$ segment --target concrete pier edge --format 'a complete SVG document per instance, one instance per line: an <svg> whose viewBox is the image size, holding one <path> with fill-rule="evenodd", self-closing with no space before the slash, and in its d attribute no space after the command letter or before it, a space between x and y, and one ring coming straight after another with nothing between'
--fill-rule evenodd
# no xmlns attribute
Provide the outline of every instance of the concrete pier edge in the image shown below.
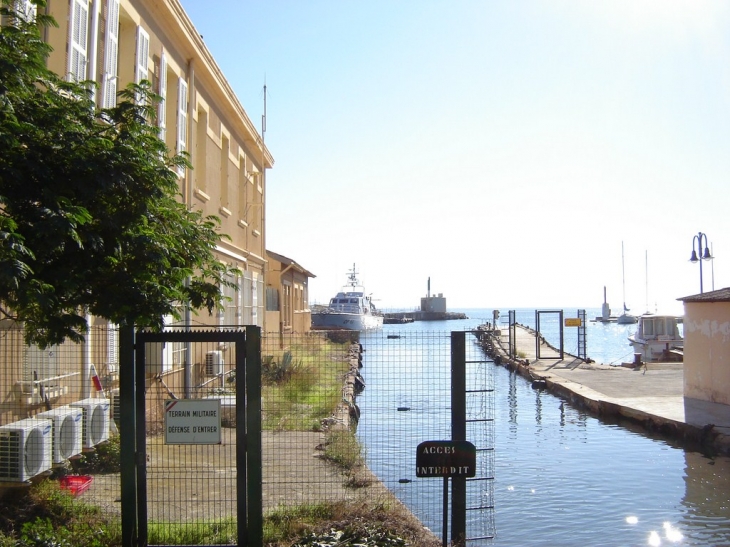
<svg viewBox="0 0 730 547"><path fill-rule="evenodd" d="M648 432L653 432L675 441L685 448L700 451L709 455L721 455L730 456L730 436L718 431L713 424L699 426L653 414L647 411L605 400L603 394L582 384L565 379L557 375L542 371L536 372L529 359L511 359L503 345L498 330L478 329L477 334L481 346L487 354L495 363L517 373L530 380L535 388L542 388L567 401L574 407L586 410L600 418L621 418L641 426ZM578 360L576 356L565 354L572 358ZM528 327L520 326L525 329L531 331Z"/></svg>

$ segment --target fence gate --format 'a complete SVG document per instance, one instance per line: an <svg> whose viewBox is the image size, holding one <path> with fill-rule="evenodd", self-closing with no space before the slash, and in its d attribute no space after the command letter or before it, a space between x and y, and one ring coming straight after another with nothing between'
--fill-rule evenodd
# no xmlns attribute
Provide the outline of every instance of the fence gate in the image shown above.
<svg viewBox="0 0 730 547"><path fill-rule="evenodd" d="M537 334L535 338L536 344L535 354L537 359L555 359L564 360L564 341L563 318L563 310L535 310L535 321ZM541 325L540 320L543 315L554 316L558 316L559 332L559 348L555 348L545 342L541 333ZM546 348L550 350L547 355L542 351ZM557 350L557 356L555 353Z"/></svg>
<svg viewBox="0 0 730 547"><path fill-rule="evenodd" d="M128 329L120 331L120 401L122 524L123 544L127 546L209 544L261 545L263 540L260 403L261 399L261 334L258 326L241 329L206 331L174 327L158 333Z"/></svg>

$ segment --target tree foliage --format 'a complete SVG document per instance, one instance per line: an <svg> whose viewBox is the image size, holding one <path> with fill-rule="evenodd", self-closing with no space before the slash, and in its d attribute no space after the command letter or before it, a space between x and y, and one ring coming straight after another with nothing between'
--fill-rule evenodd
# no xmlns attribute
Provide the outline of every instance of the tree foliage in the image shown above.
<svg viewBox="0 0 730 547"><path fill-rule="evenodd" d="M177 170L190 166L185 156L171 154L151 123L159 97L151 92L148 81L122 90L116 108L97 110L90 96L94 82L68 82L45 66L50 47L42 41L39 28L56 22L39 11L34 21L27 22L13 13L14 1L3 0L4 27L0 30L0 303L0 319L12 319L24 322L27 342L44 346L68 340L81 342L87 329L86 312L119 324L161 328L166 314L180 319L183 304L211 313L222 304L220 285L227 285L231 268L217 260L213 251L221 238L218 219L187 208L180 200Z"/></svg>

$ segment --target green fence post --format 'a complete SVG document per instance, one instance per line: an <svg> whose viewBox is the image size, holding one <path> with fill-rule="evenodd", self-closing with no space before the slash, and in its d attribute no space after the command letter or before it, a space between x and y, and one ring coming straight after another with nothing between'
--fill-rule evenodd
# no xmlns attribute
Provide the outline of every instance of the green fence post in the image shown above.
<svg viewBox="0 0 730 547"><path fill-rule="evenodd" d="M120 421L120 450L121 466L120 470L121 494L122 546L127 547L135 547L137 539L137 491L135 461L136 446L135 439L136 433L135 392L135 355L134 351L135 339L134 326L125 326L119 328L119 365L120 410L124 419Z"/></svg>
<svg viewBox="0 0 730 547"><path fill-rule="evenodd" d="M258 546L263 544L263 504L262 481L262 442L261 423L262 419L261 396L261 328L257 326L246 326L246 364L245 368L246 384L246 463L247 483L246 496L248 500L247 513L249 546Z"/></svg>
<svg viewBox="0 0 730 547"><path fill-rule="evenodd" d="M466 441L466 359L465 332L451 332L451 425L453 441ZM451 537L454 545L464 545L466 536L466 478L454 476L452 480L452 514Z"/></svg>

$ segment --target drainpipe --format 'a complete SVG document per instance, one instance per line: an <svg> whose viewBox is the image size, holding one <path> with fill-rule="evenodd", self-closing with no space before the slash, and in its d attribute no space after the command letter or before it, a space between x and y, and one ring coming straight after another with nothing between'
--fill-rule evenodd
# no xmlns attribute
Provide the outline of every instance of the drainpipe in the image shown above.
<svg viewBox="0 0 730 547"><path fill-rule="evenodd" d="M89 328L89 332L87 332L82 349L82 372L81 395L81 399L85 399L91 397L91 367L92 363L91 356L92 351L91 344L91 315L87 312L85 315L85 319Z"/></svg>
<svg viewBox="0 0 730 547"><path fill-rule="evenodd" d="M187 76L188 84L188 114L187 119L188 151L191 162L194 156L191 152L193 148L193 117L195 102L195 73L194 60L191 58L188 63L188 72ZM186 341L185 346L184 377L184 396L187 399L192 397L192 344ZM192 176L191 171L186 169L184 182L185 188L184 199L189 210L192 209L193 203ZM190 328L192 319L190 306L188 302L184 309L184 325L186 329ZM190 278L186 278L186 285L190 287Z"/></svg>

